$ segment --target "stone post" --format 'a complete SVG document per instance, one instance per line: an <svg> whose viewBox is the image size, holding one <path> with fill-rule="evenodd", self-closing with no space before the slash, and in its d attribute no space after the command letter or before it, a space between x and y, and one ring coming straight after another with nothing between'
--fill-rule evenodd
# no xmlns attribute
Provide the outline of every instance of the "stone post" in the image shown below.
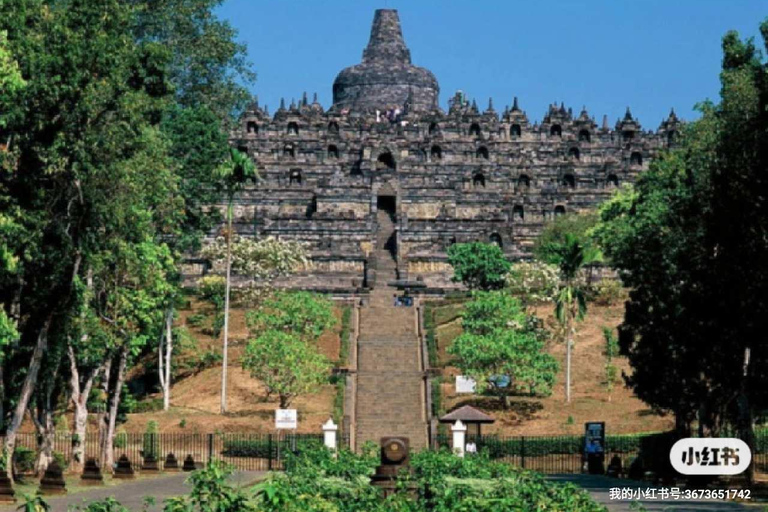
<svg viewBox="0 0 768 512"><path fill-rule="evenodd" d="M453 435L453 449L454 453L460 457L464 457L465 453L465 449L467 426L463 424L460 420L457 420L455 424L451 428Z"/></svg>
<svg viewBox="0 0 768 512"><path fill-rule="evenodd" d="M337 435L338 427L333 421L333 419L329 419L322 427L324 435L324 445L332 451L336 453L337 447Z"/></svg>

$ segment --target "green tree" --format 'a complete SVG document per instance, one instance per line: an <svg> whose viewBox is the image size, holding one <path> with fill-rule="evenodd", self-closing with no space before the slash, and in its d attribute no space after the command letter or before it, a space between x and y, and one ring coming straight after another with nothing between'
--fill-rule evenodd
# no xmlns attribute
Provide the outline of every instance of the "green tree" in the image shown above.
<svg viewBox="0 0 768 512"><path fill-rule="evenodd" d="M231 282L232 258L232 243L234 236L232 227L233 213L233 203L235 195L244 187L247 181L257 179L258 175L254 164L248 155L235 148L230 148L230 159L216 169L216 176L227 197L226 260L226 278L223 333L221 401L220 410L223 415L227 412L227 379L228 351L229 317Z"/></svg>
<svg viewBox="0 0 768 512"><path fill-rule="evenodd" d="M462 325L464 332L455 339L448 351L455 357L455 363L462 373L476 380L479 390L491 389L507 408L509 395L516 390L526 389L530 393L550 394L557 370L557 364L553 357L545 352L545 338L539 319L526 313L519 300L504 292L476 292L468 303L462 317ZM504 377L509 377L508 383Z"/></svg>
<svg viewBox="0 0 768 512"><path fill-rule="evenodd" d="M281 291L275 293L270 297L256 310L249 313L247 318L249 328L252 333L259 333L272 330L286 332L308 341L315 341L325 332L336 324L336 318L333 312L333 305L331 301L317 294L306 292L287 292Z"/></svg>
<svg viewBox="0 0 768 512"><path fill-rule="evenodd" d="M470 290L486 290L499 289L503 287L505 278L510 269L511 265L498 245L473 242L452 245L448 250L448 260L454 271L453 280L464 283Z"/></svg>
<svg viewBox="0 0 768 512"><path fill-rule="evenodd" d="M599 251L599 247L592 234L599 220L597 212L580 212L560 216L546 226L536 240L534 247L534 255L537 260L550 264L558 264L560 260L560 247L565 243L567 235L577 239L587 253Z"/></svg>
<svg viewBox="0 0 768 512"><path fill-rule="evenodd" d="M270 330L262 333L248 342L242 360L242 367L250 372L251 376L264 384L268 396L278 395L280 408L287 408L296 396L316 392L322 384L327 383L332 365L325 357L320 354L315 346L308 343L296 334Z"/></svg>
<svg viewBox="0 0 768 512"><path fill-rule="evenodd" d="M608 395L608 401L611 402L611 394L618 380L618 367L614 364L614 360L619 354L619 347L618 340L613 329L603 326L602 330L604 338L604 356L606 361L604 369L604 381Z"/></svg>
<svg viewBox="0 0 768 512"><path fill-rule="evenodd" d="M622 352L628 356L633 372L628 382L638 395L658 410L674 413L680 435L688 435L697 419L699 435L718 435L724 426L733 425L748 444L754 444L754 414L768 406L766 363L768 346L763 340L768 323L768 304L766 300L768 244L768 206L765 201L768 185L766 177L768 133L766 63L751 38L743 42L734 31L724 36L720 103L700 103L701 118L687 127L678 149L656 160L637 184L603 207L599 238L631 292L619 338ZM760 27L764 42L768 45L768 19Z"/></svg>
<svg viewBox="0 0 768 512"><path fill-rule="evenodd" d="M561 282L556 293L555 302L555 316L561 327L562 337L566 344L566 373L565 392L566 402L571 402L571 367L573 346L576 329L576 323L583 319L587 311L587 302L584 287L578 282L579 274L585 266L590 263L589 256L579 240L574 235L566 234L562 243L551 248L554 263L559 266Z"/></svg>

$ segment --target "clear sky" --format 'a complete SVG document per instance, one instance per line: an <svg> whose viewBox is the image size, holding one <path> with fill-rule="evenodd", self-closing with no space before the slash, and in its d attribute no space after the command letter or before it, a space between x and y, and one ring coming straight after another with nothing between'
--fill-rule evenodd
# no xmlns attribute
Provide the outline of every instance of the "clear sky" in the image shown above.
<svg viewBox="0 0 768 512"><path fill-rule="evenodd" d="M441 85L441 106L459 88L484 109L490 96L499 112L517 96L531 121L540 120L550 103L563 101L577 113L584 104L599 123L606 113L612 125L629 105L646 129L655 129L673 106L682 118L694 119L693 105L706 98L717 99L719 88L718 75L721 62L720 40L726 31L734 28L743 36L754 36L762 49L758 26L768 15L768 0L342 0L227 0L218 12L238 30L258 77L253 92L274 111L282 97L299 99L303 91L319 94L320 102L327 108L332 104L332 80L341 69L359 62L368 38L375 8L398 8L406 40L415 64L432 70Z"/></svg>

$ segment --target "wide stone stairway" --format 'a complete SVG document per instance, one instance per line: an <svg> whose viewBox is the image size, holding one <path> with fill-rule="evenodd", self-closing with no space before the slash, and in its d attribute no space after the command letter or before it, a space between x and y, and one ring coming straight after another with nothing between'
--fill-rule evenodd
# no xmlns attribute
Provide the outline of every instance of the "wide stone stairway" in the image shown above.
<svg viewBox="0 0 768 512"><path fill-rule="evenodd" d="M358 448L368 440L378 444L381 437L392 436L402 436L410 438L410 446L418 450L427 447L427 430L425 414L425 397L419 338L417 334L417 316L415 307L394 307L395 288L387 286L387 282L395 279L396 263L386 245L395 229L388 214L380 211L377 256L377 271L376 286L370 296L370 303L361 310L358 353L356 416L356 444Z"/></svg>

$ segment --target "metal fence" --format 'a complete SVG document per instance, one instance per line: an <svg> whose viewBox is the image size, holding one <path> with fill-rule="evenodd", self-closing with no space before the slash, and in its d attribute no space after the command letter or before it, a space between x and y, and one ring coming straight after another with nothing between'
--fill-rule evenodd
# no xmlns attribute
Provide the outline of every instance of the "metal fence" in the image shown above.
<svg viewBox="0 0 768 512"><path fill-rule="evenodd" d="M479 452L486 452L491 459L547 474L557 474L580 473L584 470L584 436L523 436L507 437L491 435L475 436L469 435L466 442L474 442ZM643 452L644 459L659 458L668 459L671 442L668 434L648 434L644 435L622 435L606 436L604 451L606 465L616 456L620 460L624 469L629 468L632 461ZM757 431L753 458L756 472L768 473L768 431ZM452 436L437 436L435 448L452 448Z"/></svg>
<svg viewBox="0 0 768 512"><path fill-rule="evenodd" d="M113 452L115 461L124 454L128 457L134 469L139 472L146 456L153 455L162 470L168 453L173 453L177 459L180 467L187 456L191 455L199 467L213 460L223 461L239 470L258 471L283 470L286 453L298 451L309 444L323 445L323 435L279 433L271 434L249 434L227 433L202 434L152 433L118 433L115 438ZM32 433L20 433L17 438L14 462L18 470L23 473L31 469L38 446L37 434ZM52 442L55 455L66 464L70 461L75 444L73 435L69 433L56 433ZM83 444L86 458L100 458L98 434L87 434ZM348 446L348 436L339 436L339 446Z"/></svg>

